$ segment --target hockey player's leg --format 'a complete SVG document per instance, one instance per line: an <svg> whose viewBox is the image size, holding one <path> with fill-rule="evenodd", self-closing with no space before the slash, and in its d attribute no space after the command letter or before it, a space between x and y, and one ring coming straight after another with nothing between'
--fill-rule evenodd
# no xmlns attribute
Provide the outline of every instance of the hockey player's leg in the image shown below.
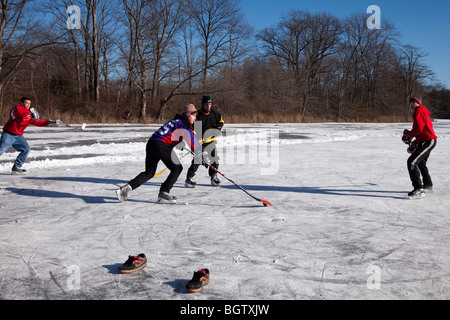
<svg viewBox="0 0 450 320"><path fill-rule="evenodd" d="M0 139L0 156L8 150L15 142L15 136L13 136L5 132L3 132Z"/></svg>
<svg viewBox="0 0 450 320"><path fill-rule="evenodd" d="M181 164L173 162L172 150L165 150L161 155L161 160L167 167L170 171L170 174L161 186L158 198L160 202L169 203L176 203L177 199L176 197L169 195L170 192L174 185L177 181L182 172L183 168Z"/></svg>
<svg viewBox="0 0 450 320"><path fill-rule="evenodd" d="M195 188L197 183L193 180L193 178L196 174L197 171L199 167L199 164L195 164L195 162L193 159L191 165L189 168L187 172L185 183L185 187L188 188Z"/></svg>
<svg viewBox="0 0 450 320"><path fill-rule="evenodd" d="M422 160L419 164L418 167L421 173L423 181L423 186L425 191L431 192L433 188L433 182L428 169L427 164L430 155L432 150L435 148L437 142L436 140L432 140L426 143L427 149L425 155Z"/></svg>
<svg viewBox="0 0 450 320"><path fill-rule="evenodd" d="M420 175L420 171L416 164L418 153L416 150L409 158L407 162L407 166L411 182L412 182L413 187L413 191L412 191L407 195L411 197L415 193L423 191L422 188L422 183Z"/></svg>
<svg viewBox="0 0 450 320"><path fill-rule="evenodd" d="M218 177L217 175L217 171L219 168L219 158L217 155L216 148L215 148L211 150L211 158L213 161L210 168L209 169L209 175L211 179L211 185L214 186L219 186L221 182ZM212 167L214 167L216 169L215 171Z"/></svg>
<svg viewBox="0 0 450 320"><path fill-rule="evenodd" d="M22 167L25 163L28 156L30 152L30 147L26 139L22 136L16 136L16 140L12 147L16 149L16 150L20 152L14 163L12 170L13 173L24 174L26 173L26 170L22 169Z"/></svg>
<svg viewBox="0 0 450 320"><path fill-rule="evenodd" d="M127 202L129 192L138 188L143 184L150 180L150 179L154 177L160 158L157 151L153 150L152 146L149 141L148 145L147 143L145 166L145 171L141 173L133 179L127 184L123 186L118 190L117 189L116 194L120 202Z"/></svg>

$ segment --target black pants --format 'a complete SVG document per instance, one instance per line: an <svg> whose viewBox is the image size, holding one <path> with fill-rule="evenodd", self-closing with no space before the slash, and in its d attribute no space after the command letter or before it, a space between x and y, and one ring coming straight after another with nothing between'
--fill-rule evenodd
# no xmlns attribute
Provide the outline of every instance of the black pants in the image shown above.
<svg viewBox="0 0 450 320"><path fill-rule="evenodd" d="M219 167L218 159L216 151L216 147L215 147L217 143L214 140L214 142L202 145L202 151L206 151L210 152L210 158L212 161L211 166L215 168L216 169L220 168ZM195 159L193 159L192 163L188 170L187 175L187 179L192 179L195 175L200 165L195 163ZM216 175L216 171L214 169L210 168L209 169L209 176L212 177Z"/></svg>
<svg viewBox="0 0 450 320"><path fill-rule="evenodd" d="M437 143L436 139L431 140L420 143L418 147L414 153L410 156L407 163L409 173L414 189L418 189L424 187L432 187L433 183L427 167L427 162L431 152L435 147ZM421 174L423 179L423 184L421 178Z"/></svg>
<svg viewBox="0 0 450 320"><path fill-rule="evenodd" d="M128 183L132 188L134 190L155 176L155 175L159 161L162 161L170 171L170 174L160 188L160 192L165 192L169 193L178 179L183 169L182 165L173 161L173 159L178 159L176 155L173 152L173 147L163 142L159 141L149 140L147 144L146 151L145 171L141 173L135 178Z"/></svg>

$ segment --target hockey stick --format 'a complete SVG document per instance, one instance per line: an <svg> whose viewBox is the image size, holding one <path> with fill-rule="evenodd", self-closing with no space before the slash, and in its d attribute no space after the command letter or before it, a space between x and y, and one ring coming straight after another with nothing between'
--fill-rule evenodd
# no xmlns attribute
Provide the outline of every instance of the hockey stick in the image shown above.
<svg viewBox="0 0 450 320"><path fill-rule="evenodd" d="M157 178L158 177L164 173L168 170L167 166L165 169L155 175L153 178ZM190 152L189 152L185 154L179 159L182 159L186 157L186 156L190 154Z"/></svg>
<svg viewBox="0 0 450 320"><path fill-rule="evenodd" d="M188 155L192 153L192 151L186 148L188 147L184 146L183 149L187 150L189 152L187 153L182 156L180 160L184 158ZM152 178L156 178L158 177L168 170L167 166L164 170L159 173L158 173ZM203 142L200 142L200 144L203 144Z"/></svg>
<svg viewBox="0 0 450 320"><path fill-rule="evenodd" d="M265 207L270 206L272 206L270 202L265 200L260 199L252 195L246 190L242 187L226 176L217 169L210 164L204 162L206 165L217 173L224 177L227 180L233 184L244 192L252 198L257 201L261 202ZM193 152L189 150L192 155L194 155L194 153Z"/></svg>
<svg viewBox="0 0 450 320"><path fill-rule="evenodd" d="M270 206L272 206L270 202L265 200L260 199L252 195L242 187L229 178L227 177L222 173L216 169L216 168L209 164L207 164L209 167L222 176L227 180L243 191L248 195L257 201L262 202L265 207Z"/></svg>
<svg viewBox="0 0 450 320"><path fill-rule="evenodd" d="M66 124L57 125L56 127L65 127L71 129L83 131L87 130L86 129L86 125L84 122L81 127L76 126L72 125Z"/></svg>

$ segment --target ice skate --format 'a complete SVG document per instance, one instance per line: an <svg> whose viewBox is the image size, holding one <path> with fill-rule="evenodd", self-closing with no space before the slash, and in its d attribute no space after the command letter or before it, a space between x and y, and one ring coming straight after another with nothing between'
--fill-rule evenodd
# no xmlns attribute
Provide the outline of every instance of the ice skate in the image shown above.
<svg viewBox="0 0 450 320"><path fill-rule="evenodd" d="M123 203L127 201L129 192L132 191L132 187L127 184L116 191L116 196L117 194L118 200L122 203Z"/></svg>
<svg viewBox="0 0 450 320"><path fill-rule="evenodd" d="M211 177L211 184L212 186L216 186L216 187L220 185L221 182L220 181L217 176L218 175L215 175Z"/></svg>
<svg viewBox="0 0 450 320"><path fill-rule="evenodd" d="M165 192L160 192L158 196L158 201L159 203L168 204L176 204L177 202L177 198L174 196L169 195L169 193Z"/></svg>
<svg viewBox="0 0 450 320"><path fill-rule="evenodd" d="M185 181L185 187L188 188L195 188L197 184L193 179L191 179L187 178Z"/></svg>
<svg viewBox="0 0 450 320"><path fill-rule="evenodd" d="M424 198L426 196L423 188L418 188L420 189L415 189L407 194L410 199L417 199Z"/></svg>
<svg viewBox="0 0 450 320"><path fill-rule="evenodd" d="M14 165L12 169L11 174L16 175L24 175L26 174L26 170L22 168L15 165Z"/></svg>

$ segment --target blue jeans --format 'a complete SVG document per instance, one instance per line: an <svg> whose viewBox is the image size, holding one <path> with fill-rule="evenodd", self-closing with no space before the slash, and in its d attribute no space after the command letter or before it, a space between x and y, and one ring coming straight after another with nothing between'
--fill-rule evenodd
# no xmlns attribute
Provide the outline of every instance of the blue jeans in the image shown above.
<svg viewBox="0 0 450 320"><path fill-rule="evenodd" d="M20 153L16 159L14 164L18 167L22 167L26 160L28 156L30 151L30 147L26 139L21 135L13 135L3 131L0 141L0 157L4 153L11 147L15 149L20 152Z"/></svg>

